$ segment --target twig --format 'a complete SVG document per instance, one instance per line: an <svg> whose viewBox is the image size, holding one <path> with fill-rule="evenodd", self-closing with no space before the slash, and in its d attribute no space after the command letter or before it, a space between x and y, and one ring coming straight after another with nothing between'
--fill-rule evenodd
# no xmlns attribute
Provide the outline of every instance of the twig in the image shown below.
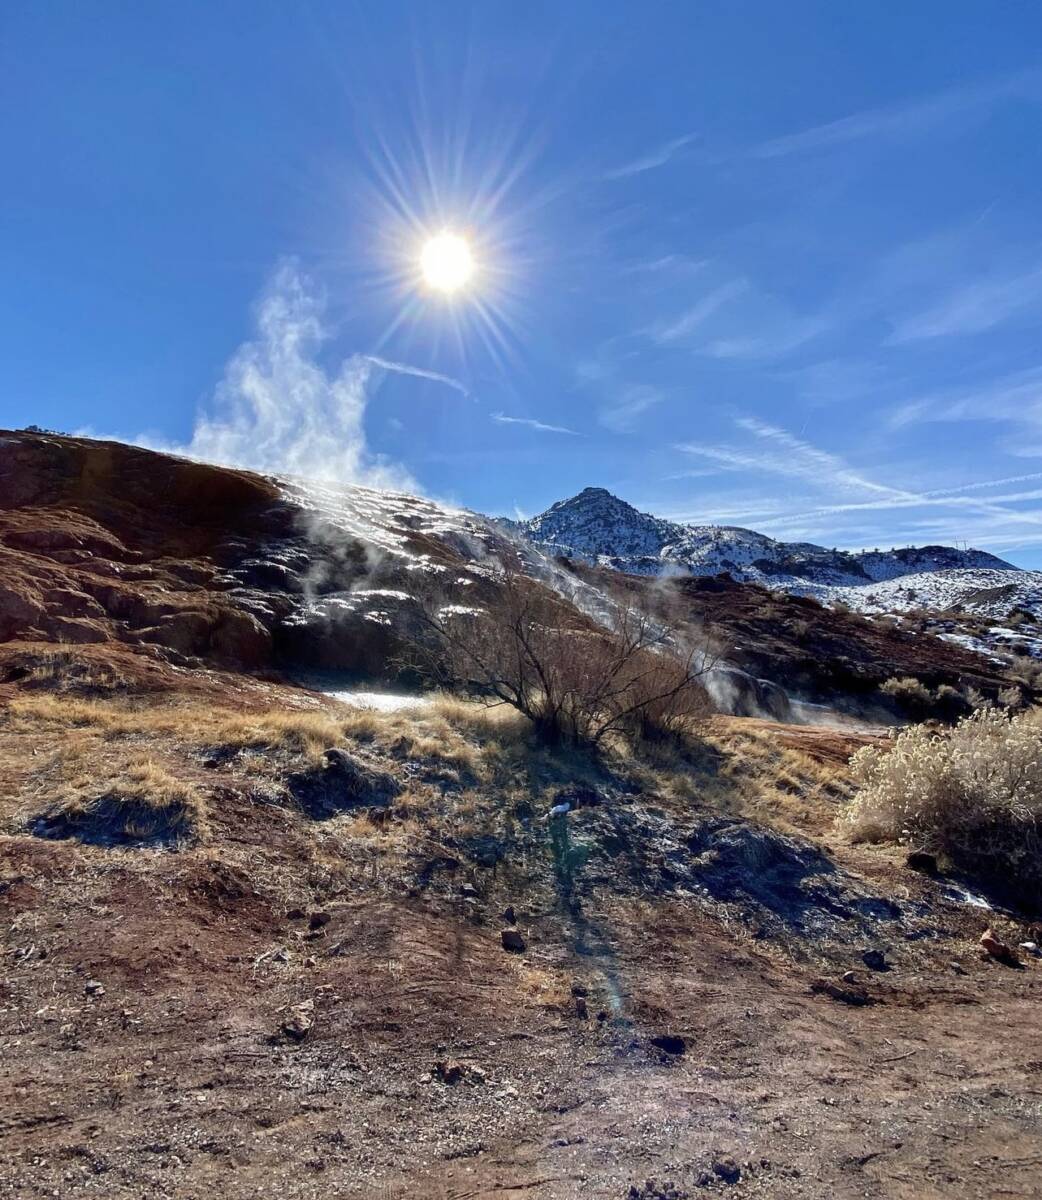
<svg viewBox="0 0 1042 1200"><path fill-rule="evenodd" d="M894 1062L909 1058L918 1052L918 1048L915 1048L902 1054L886 1058L876 1060L874 1065L880 1065Z"/></svg>

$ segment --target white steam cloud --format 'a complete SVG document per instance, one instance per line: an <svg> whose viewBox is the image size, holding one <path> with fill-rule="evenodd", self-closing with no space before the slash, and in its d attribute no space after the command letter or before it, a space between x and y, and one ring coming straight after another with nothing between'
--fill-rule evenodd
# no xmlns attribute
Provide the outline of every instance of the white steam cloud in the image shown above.
<svg viewBox="0 0 1042 1200"><path fill-rule="evenodd" d="M466 394L463 384L432 372L359 354L348 357L335 373L325 370L316 355L328 335L324 317L324 305L312 283L291 260L280 265L257 306L257 337L243 344L230 359L209 410L199 415L190 444L177 451L198 459L270 473L416 492L421 490L405 468L371 451L367 443L364 422L369 386L375 371L390 370L443 382Z"/></svg>

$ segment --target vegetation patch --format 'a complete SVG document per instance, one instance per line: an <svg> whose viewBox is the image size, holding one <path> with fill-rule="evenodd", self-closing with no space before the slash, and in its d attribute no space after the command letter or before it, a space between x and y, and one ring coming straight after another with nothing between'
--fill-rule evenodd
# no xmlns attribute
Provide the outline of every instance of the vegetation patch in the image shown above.
<svg viewBox="0 0 1042 1200"><path fill-rule="evenodd" d="M206 825L206 805L198 789L177 779L165 769L147 758L127 763L124 769L93 785L84 779L77 781L30 822L31 831L37 836L55 839L75 839L88 844L107 846L134 846L151 845L172 847L197 840L204 834Z"/></svg>
<svg viewBox="0 0 1042 1200"><path fill-rule="evenodd" d="M916 725L893 736L890 746L861 748L851 762L860 789L846 811L846 820L855 840L903 842L944 856L956 867L1036 910L1042 907L1042 734L1035 714L1012 715L988 706L959 721L950 733L940 734Z"/></svg>

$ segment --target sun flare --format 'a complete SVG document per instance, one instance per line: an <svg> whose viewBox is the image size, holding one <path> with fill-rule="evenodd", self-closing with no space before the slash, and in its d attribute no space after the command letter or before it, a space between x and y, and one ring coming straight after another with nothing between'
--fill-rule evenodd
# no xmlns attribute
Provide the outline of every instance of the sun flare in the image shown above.
<svg viewBox="0 0 1042 1200"><path fill-rule="evenodd" d="M454 293L468 284L474 273L475 265L469 245L465 239L451 232L443 232L427 240L422 250L420 264L424 280L432 288L448 294Z"/></svg>

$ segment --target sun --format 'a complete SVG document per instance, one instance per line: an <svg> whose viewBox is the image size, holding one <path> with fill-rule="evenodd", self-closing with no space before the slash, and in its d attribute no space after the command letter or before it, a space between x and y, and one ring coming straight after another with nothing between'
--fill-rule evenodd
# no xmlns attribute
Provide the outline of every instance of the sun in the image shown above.
<svg viewBox="0 0 1042 1200"><path fill-rule="evenodd" d="M420 262L423 278L429 287L450 295L466 286L474 275L475 265L469 244L463 237L449 232L442 232L428 240L423 247Z"/></svg>

